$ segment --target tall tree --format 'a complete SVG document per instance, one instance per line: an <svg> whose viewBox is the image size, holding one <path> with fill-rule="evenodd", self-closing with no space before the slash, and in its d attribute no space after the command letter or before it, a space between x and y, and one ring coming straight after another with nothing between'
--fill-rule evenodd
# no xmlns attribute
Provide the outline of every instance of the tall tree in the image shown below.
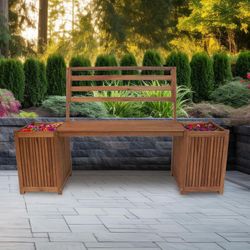
<svg viewBox="0 0 250 250"><path fill-rule="evenodd" d="M46 47L47 43L47 38L48 20L48 0L40 0L39 3L39 13L38 30L38 51L39 53L43 53Z"/></svg>
<svg viewBox="0 0 250 250"><path fill-rule="evenodd" d="M189 16L180 17L178 26L180 30L183 30L195 35L200 35L200 39L203 39L204 43L204 49L207 50L208 44L211 37L217 39L222 45L226 45L230 52L234 53L238 51L236 40L236 31L243 31L246 35L249 31L250 21L250 7L249 0L211 0L209 1L205 0L201 0L197 1L194 0L190 2L190 6L191 12Z"/></svg>
<svg viewBox="0 0 250 250"><path fill-rule="evenodd" d="M9 19L8 0L0 0L0 56L3 55L4 57L8 57L9 51L9 38L10 40L9 33L9 24L8 26Z"/></svg>
<svg viewBox="0 0 250 250"><path fill-rule="evenodd" d="M29 2L25 0L8 0L9 4L9 23L10 39L9 46L10 56L12 57L21 56L25 56L29 54L34 54L34 51L35 43L31 41L29 41L22 35L22 31L30 27L34 28L36 26L35 25L31 17L30 18L30 13L35 11L36 10L34 2L35 1Z"/></svg>

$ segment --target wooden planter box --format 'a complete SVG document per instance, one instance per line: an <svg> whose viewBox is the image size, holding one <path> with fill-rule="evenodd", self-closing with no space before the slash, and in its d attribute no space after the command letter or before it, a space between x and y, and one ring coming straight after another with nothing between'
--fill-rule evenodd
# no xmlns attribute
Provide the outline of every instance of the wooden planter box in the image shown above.
<svg viewBox="0 0 250 250"><path fill-rule="evenodd" d="M63 187L72 172L71 166L70 143L70 138L62 138L57 136L57 132L21 132L20 130L15 132L16 157L18 170L20 193L22 194L26 192L56 192L60 194L62 193Z"/></svg>
<svg viewBox="0 0 250 250"><path fill-rule="evenodd" d="M184 130L184 137L174 137L173 140L172 162L171 167L173 176L175 177L181 193L183 194L187 192L218 192L222 194L224 190L224 181L226 169L229 135L229 131L213 123L217 128L215 131L194 131Z"/></svg>

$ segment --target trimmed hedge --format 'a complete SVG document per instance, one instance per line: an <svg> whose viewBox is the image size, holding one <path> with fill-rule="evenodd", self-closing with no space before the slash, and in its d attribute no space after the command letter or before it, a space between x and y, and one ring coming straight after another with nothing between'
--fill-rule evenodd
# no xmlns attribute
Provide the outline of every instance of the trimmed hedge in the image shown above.
<svg viewBox="0 0 250 250"><path fill-rule="evenodd" d="M137 64L135 56L131 53L128 53L122 56L120 63L120 66L137 66ZM139 73L139 71L137 70L124 70L120 72L122 73L120 74L125 75L138 75ZM139 85L142 83L139 81L123 81L124 85L131 83L131 84L135 85Z"/></svg>
<svg viewBox="0 0 250 250"><path fill-rule="evenodd" d="M113 66L118 66L118 64L115 56L113 55L98 55L96 59L95 65L96 67ZM120 72L116 70L112 71L95 71L95 75L111 75L120 74ZM101 81L96 81L96 85L103 85L103 82Z"/></svg>
<svg viewBox="0 0 250 250"><path fill-rule="evenodd" d="M0 58L0 88L4 88L4 87L3 84L4 86L3 82L4 68L4 59Z"/></svg>
<svg viewBox="0 0 250 250"><path fill-rule="evenodd" d="M199 102L204 100L208 100L211 92L214 88L213 75L213 66L212 61L209 56L205 53L201 52L203 53L198 53L194 54L190 63L191 69L191 82L192 90L194 91L193 96L193 101L195 102Z"/></svg>
<svg viewBox="0 0 250 250"><path fill-rule="evenodd" d="M57 54L53 54L48 57L47 62L47 66L46 71L48 86L48 95L57 95L61 96L65 95L66 89L66 65L64 59L61 55Z"/></svg>
<svg viewBox="0 0 250 250"><path fill-rule="evenodd" d="M91 67L91 63L89 59L85 57L81 56L76 56L72 57L69 63L69 66L72 67ZM74 81L74 86L89 86L91 85L91 81ZM90 75L93 73L90 71L72 71L73 75ZM85 95L88 93L86 92L80 92L80 94Z"/></svg>
<svg viewBox="0 0 250 250"><path fill-rule="evenodd" d="M214 78L215 88L219 87L219 86L224 84L228 81L232 79L232 75L230 59L226 53L222 52L221 52L213 55L213 62Z"/></svg>
<svg viewBox="0 0 250 250"><path fill-rule="evenodd" d="M236 62L236 75L238 76L242 76L240 77L246 78L247 73L250 72L250 51L245 51L240 53Z"/></svg>
<svg viewBox="0 0 250 250"><path fill-rule="evenodd" d="M40 76L40 72L39 61L33 58L29 58L25 61L24 65L25 83L24 105L25 107L36 106L41 103L43 94L41 93Z"/></svg>
<svg viewBox="0 0 250 250"><path fill-rule="evenodd" d="M166 66L172 67L170 66L175 66L177 71L177 84L179 85L183 85L189 87L190 87L190 84L191 70L188 57L185 53L179 52L173 52L167 57L166 62Z"/></svg>
<svg viewBox="0 0 250 250"><path fill-rule="evenodd" d="M39 73L41 93L41 100L43 101L46 97L47 93L47 89L48 85L46 75L46 67L44 62L40 61L38 62L39 66Z"/></svg>
<svg viewBox="0 0 250 250"><path fill-rule="evenodd" d="M131 53L128 53L124 55L123 56L120 61L120 66L137 66L137 64L135 56ZM121 72L123 75L135 75L139 74L138 70L125 70Z"/></svg>
<svg viewBox="0 0 250 250"><path fill-rule="evenodd" d="M162 66L162 60L160 55L157 51L153 50L147 50L144 55L143 60L143 66ZM163 71L155 71L143 70L142 73L144 75L153 75L157 74L158 75L162 75L163 73Z"/></svg>
<svg viewBox="0 0 250 250"><path fill-rule="evenodd" d="M18 60L14 59L5 59L3 63L3 67L2 69L3 73L2 82L2 88L8 89L9 90L14 94L15 98L21 102L25 101L24 100L24 99L25 77L22 63Z"/></svg>

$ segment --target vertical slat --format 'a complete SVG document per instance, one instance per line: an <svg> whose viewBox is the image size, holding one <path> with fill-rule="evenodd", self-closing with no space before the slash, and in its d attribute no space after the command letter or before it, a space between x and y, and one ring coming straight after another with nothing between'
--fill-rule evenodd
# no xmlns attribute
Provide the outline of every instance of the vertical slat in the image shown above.
<svg viewBox="0 0 250 250"><path fill-rule="evenodd" d="M174 68L176 67L172 68L171 73L172 77L172 81L171 85L172 89L173 107L173 117L176 122L177 117L176 110L176 95L177 81L176 72L176 68Z"/></svg>
<svg viewBox="0 0 250 250"><path fill-rule="evenodd" d="M67 68L66 73L66 121L69 121L70 119L70 109L71 93L71 73L72 73L70 68Z"/></svg>

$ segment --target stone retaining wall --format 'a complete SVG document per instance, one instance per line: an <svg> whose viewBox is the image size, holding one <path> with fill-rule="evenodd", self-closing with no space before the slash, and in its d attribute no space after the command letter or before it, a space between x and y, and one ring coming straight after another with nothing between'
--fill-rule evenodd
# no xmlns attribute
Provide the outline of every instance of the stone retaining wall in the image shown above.
<svg viewBox="0 0 250 250"><path fill-rule="evenodd" d="M128 170L170 170L171 152L171 138L167 137L80 137L72 139L72 149L73 169L85 169L92 170L97 169ZM64 119L56 118L19 119L15 118L5 118L0 120L0 169L16 169L15 150L14 143L13 132L23 126L31 122L61 121ZM241 134L246 130L242 129L231 129L232 132L237 131L237 134L231 132L230 141L229 152L228 169L235 169L236 166L238 170L249 172L250 167L247 167L247 162L250 158L249 148L250 146L250 132L248 135L248 142L245 138L245 135ZM216 123L222 123L217 118ZM236 146L238 147L236 151Z"/></svg>

